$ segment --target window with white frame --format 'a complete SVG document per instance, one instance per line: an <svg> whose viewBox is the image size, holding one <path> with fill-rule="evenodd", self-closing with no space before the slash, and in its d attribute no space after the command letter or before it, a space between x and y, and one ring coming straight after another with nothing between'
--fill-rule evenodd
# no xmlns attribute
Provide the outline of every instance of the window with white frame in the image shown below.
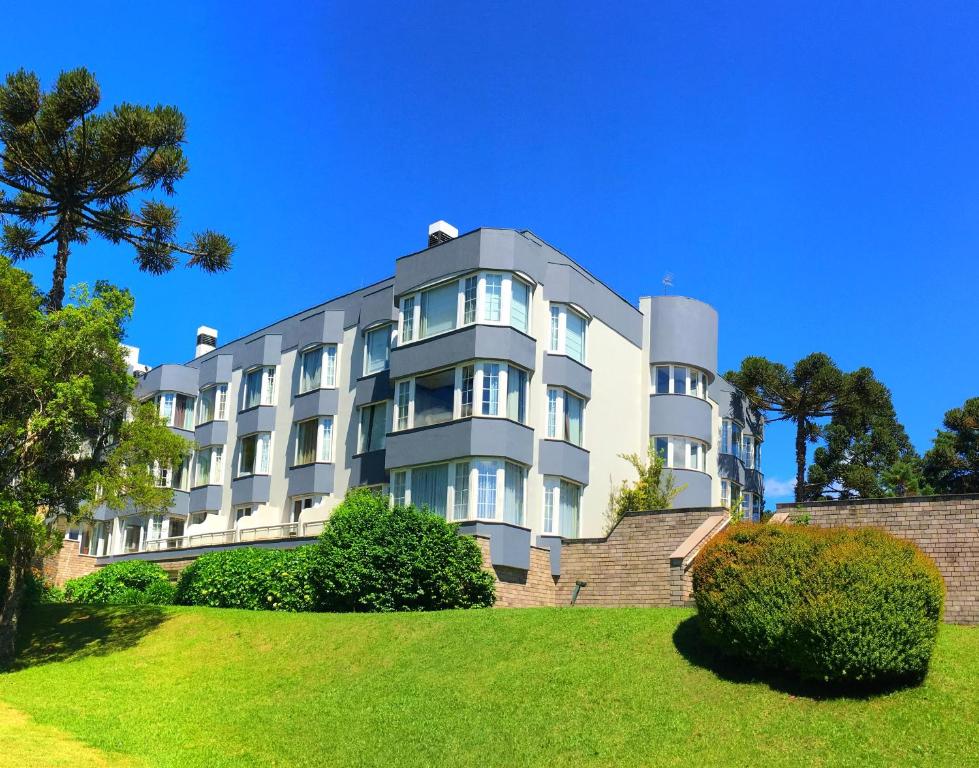
<svg viewBox="0 0 979 768"><path fill-rule="evenodd" d="M271 433L265 432L260 432L244 436L239 439L239 463L237 476L262 475L269 474L270 469L271 445Z"/></svg>
<svg viewBox="0 0 979 768"><path fill-rule="evenodd" d="M668 365L654 365L652 369L652 394L681 394L706 399L707 395L708 378L707 373L691 366Z"/></svg>
<svg viewBox="0 0 979 768"><path fill-rule="evenodd" d="M720 452L730 454L741 458L742 448L742 427L736 422L730 419L723 419L721 424L720 447Z"/></svg>
<svg viewBox="0 0 979 768"><path fill-rule="evenodd" d="M706 471L706 443L691 438L676 436L665 436L659 435L652 438L656 455L663 459L664 466L671 468Z"/></svg>
<svg viewBox="0 0 979 768"><path fill-rule="evenodd" d="M190 459L187 457L174 467L165 466L161 466L157 463L154 464L153 470L156 486L163 488L172 488L175 490L189 490Z"/></svg>
<svg viewBox="0 0 979 768"><path fill-rule="evenodd" d="M365 405L360 408L360 420L358 446L358 452L361 453L383 449L385 444L385 437L387 430L387 401L382 401Z"/></svg>
<svg viewBox="0 0 979 768"><path fill-rule="evenodd" d="M201 425L216 420L227 420L227 384L217 384L205 388L200 391L198 402L198 415L197 424Z"/></svg>
<svg viewBox="0 0 979 768"><path fill-rule="evenodd" d="M392 472L390 491L393 503L397 505L410 504L428 509L434 513L454 520L477 519L500 519L522 525L525 519L526 487L526 467L505 460L476 458L438 464L408 468Z"/></svg>
<svg viewBox="0 0 979 768"><path fill-rule="evenodd" d="M335 388L336 383L337 347L334 343L327 345L319 345L306 349L301 354L299 395L322 388Z"/></svg>
<svg viewBox="0 0 979 768"><path fill-rule="evenodd" d="M547 395L547 437L566 441L578 446L583 444L583 416L585 403L584 399L565 390L558 388L548 388Z"/></svg>
<svg viewBox="0 0 979 768"><path fill-rule="evenodd" d="M407 343L448 332L462 326L476 323L507 324L527 334L531 326L531 309L533 289L529 281L510 273L482 272L435 285L402 298L400 309L400 343Z"/></svg>
<svg viewBox="0 0 979 768"><path fill-rule="evenodd" d="M568 538L577 538L580 534L580 506L581 486L561 478L553 477L544 477L544 504L542 524L542 529L545 534L559 535Z"/></svg>
<svg viewBox="0 0 979 768"><path fill-rule="evenodd" d="M333 462L333 416L326 416L297 422L296 454L295 461L297 466L321 462Z"/></svg>
<svg viewBox="0 0 979 768"><path fill-rule="evenodd" d="M755 442L753 436L747 434L743 434L742 439L742 458L746 468L751 469L755 468Z"/></svg>
<svg viewBox="0 0 979 768"><path fill-rule="evenodd" d="M289 522L293 524L297 524L301 521L302 513L309 510L317 506L313 496L293 497Z"/></svg>
<svg viewBox="0 0 979 768"><path fill-rule="evenodd" d="M563 354L581 363L585 364L586 354L586 340L588 320L580 313L565 304L552 304L550 308L550 325L549 352L557 354Z"/></svg>
<svg viewBox="0 0 979 768"><path fill-rule="evenodd" d="M236 527L240 527L249 521L247 520L258 510L257 506L251 505L239 506L234 509L234 522Z"/></svg>
<svg viewBox="0 0 979 768"><path fill-rule="evenodd" d="M751 507L752 513L752 520L756 522L761 522L763 513L763 502L761 494L754 493L752 497L752 503Z"/></svg>
<svg viewBox="0 0 979 768"><path fill-rule="evenodd" d="M369 331L365 335L364 375L369 375L388 369L391 343L392 329L391 324L387 324Z"/></svg>
<svg viewBox="0 0 979 768"><path fill-rule="evenodd" d="M721 479L721 506L726 507L730 507L733 502L740 497L742 493L742 489L740 485L731 481L726 479Z"/></svg>
<svg viewBox="0 0 979 768"><path fill-rule="evenodd" d="M164 392L155 397L159 415L164 419L165 425L189 431L194 430L194 420L195 398L187 395L174 392Z"/></svg>
<svg viewBox="0 0 979 768"><path fill-rule="evenodd" d="M422 375L397 382L395 388L395 407L393 427L396 431L434 425L475 415L508 418L521 423L527 423L528 411L529 373L520 367L495 361L480 361Z"/></svg>
<svg viewBox="0 0 979 768"><path fill-rule="evenodd" d="M245 373L245 410L263 405L274 405L276 393L276 366L259 366L251 369Z"/></svg>
<svg viewBox="0 0 979 768"><path fill-rule="evenodd" d="M223 460L224 448L221 444L201 448L196 451L193 483L195 487L210 485L220 485L223 481Z"/></svg>

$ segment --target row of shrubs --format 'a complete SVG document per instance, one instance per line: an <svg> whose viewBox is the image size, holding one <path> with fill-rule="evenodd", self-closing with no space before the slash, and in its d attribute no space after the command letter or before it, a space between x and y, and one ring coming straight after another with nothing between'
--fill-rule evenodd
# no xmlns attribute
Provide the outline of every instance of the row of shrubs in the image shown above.
<svg viewBox="0 0 979 768"><path fill-rule="evenodd" d="M259 610L300 611L382 611L433 610L490 606L494 601L494 578L482 569L481 550L472 538L459 536L443 518L413 507L391 507L385 498L366 490L355 490L337 507L316 544L290 549L244 548L205 554L185 568L175 586L158 564L135 560L112 564L66 585L66 600L83 603L175 604Z"/></svg>
<svg viewBox="0 0 979 768"><path fill-rule="evenodd" d="M807 680L840 684L900 683L922 678L927 671L943 610L944 584L935 564L913 544L875 529L824 529L793 525L736 524L707 544L693 563L693 590L703 637L722 652L757 667L771 668Z"/></svg>

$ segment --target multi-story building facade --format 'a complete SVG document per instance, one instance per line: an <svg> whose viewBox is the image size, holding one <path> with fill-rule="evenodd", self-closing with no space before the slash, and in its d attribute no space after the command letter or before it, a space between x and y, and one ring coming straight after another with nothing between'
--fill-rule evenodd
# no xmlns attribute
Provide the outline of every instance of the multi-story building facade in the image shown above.
<svg viewBox="0 0 979 768"><path fill-rule="evenodd" d="M644 453L651 440L684 489L673 506L726 506L741 498L749 516L761 514L763 486L760 465L762 425L717 371L718 316L713 308L696 300L674 296L645 297L636 308L580 266L530 232L482 228L461 236L442 221L430 228L428 248L397 259L393 277L305 310L229 343L217 346L217 330L200 328L195 358L183 364L164 364L141 374L138 395L155 401L170 427L196 445L192 457L181 467L159 469L159 482L174 487L175 501L167 515L147 517L101 510L81 535L81 551L100 556L314 534L349 488L368 485L384 491L397 503L414 503L454 521L507 521L541 536L590 537L605 533L610 491L633 473L621 454Z"/></svg>

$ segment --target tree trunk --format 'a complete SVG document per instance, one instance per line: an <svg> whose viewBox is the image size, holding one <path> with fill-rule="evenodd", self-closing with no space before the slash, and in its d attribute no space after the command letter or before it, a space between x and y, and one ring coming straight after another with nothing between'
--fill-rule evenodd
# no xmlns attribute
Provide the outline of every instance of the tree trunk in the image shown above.
<svg viewBox="0 0 979 768"><path fill-rule="evenodd" d="M68 235L65 229L61 226L57 238L58 247L55 257L55 264L52 281L52 286L47 299L47 307L49 311L55 311L62 308L65 294L65 285L67 274L67 263L70 253Z"/></svg>
<svg viewBox="0 0 979 768"><path fill-rule="evenodd" d="M20 558L15 556L9 564L9 570L8 581L4 596L3 606L0 610L0 669L8 668L14 660L18 623L23 600L26 575L26 571Z"/></svg>
<svg viewBox="0 0 979 768"><path fill-rule="evenodd" d="M797 503L805 501L804 488L805 490L805 476L807 452L807 426L805 420L801 418L796 421L796 439L795 443L796 463L796 476L795 499Z"/></svg>

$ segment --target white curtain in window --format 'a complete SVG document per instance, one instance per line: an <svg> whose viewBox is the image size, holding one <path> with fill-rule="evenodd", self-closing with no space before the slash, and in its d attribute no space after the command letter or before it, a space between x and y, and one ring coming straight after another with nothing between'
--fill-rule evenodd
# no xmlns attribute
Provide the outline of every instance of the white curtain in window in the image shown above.
<svg viewBox="0 0 979 768"><path fill-rule="evenodd" d="M526 419L525 397L527 376L524 370L512 366L508 368L507 387L507 418L523 423Z"/></svg>
<svg viewBox="0 0 979 768"><path fill-rule="evenodd" d="M258 458L256 472L258 474L268 474L270 466L270 435L266 433L258 436Z"/></svg>
<svg viewBox="0 0 979 768"><path fill-rule="evenodd" d="M319 430L317 450L317 461L328 462L332 461L333 425L333 417L326 417L319 420Z"/></svg>
<svg viewBox="0 0 979 768"><path fill-rule="evenodd" d="M246 375L246 397L245 408L251 408L260 405L261 401L263 372L260 368L248 372Z"/></svg>
<svg viewBox="0 0 979 768"><path fill-rule="evenodd" d="M336 387L336 381L337 348L336 345L330 345L325 348L325 366L323 376L323 382L322 386L329 388Z"/></svg>
<svg viewBox="0 0 979 768"><path fill-rule="evenodd" d="M524 518L524 495L525 473L523 468L508 461L505 465L504 521L523 526Z"/></svg>
<svg viewBox="0 0 979 768"><path fill-rule="evenodd" d="M445 517L447 505L448 475L448 464L443 464L412 469L412 504L417 507L426 507L433 513Z"/></svg>
<svg viewBox="0 0 979 768"><path fill-rule="evenodd" d="M497 469L497 462L482 461L477 463L477 506L476 513L477 517L485 519L496 519Z"/></svg>
<svg viewBox="0 0 979 768"><path fill-rule="evenodd" d="M160 416L164 419L167 424L171 424L172 420L175 395L172 393L167 393L161 396Z"/></svg>
<svg viewBox="0 0 979 768"><path fill-rule="evenodd" d="M582 441L582 418L583 402L581 399L569 394L565 394L565 439L576 445L581 445Z"/></svg>
<svg viewBox="0 0 979 768"><path fill-rule="evenodd" d="M421 321L420 334L422 338L454 329L456 324L458 301L458 282L453 282L421 293Z"/></svg>
<svg viewBox="0 0 979 768"><path fill-rule="evenodd" d="M561 480L560 491L560 535L564 537L575 538L579 536L579 510L580 490L579 486Z"/></svg>
<svg viewBox="0 0 979 768"><path fill-rule="evenodd" d="M307 351L303 354L302 365L301 392L307 392L319 388L321 384L321 378L323 354L323 347L318 347Z"/></svg>

